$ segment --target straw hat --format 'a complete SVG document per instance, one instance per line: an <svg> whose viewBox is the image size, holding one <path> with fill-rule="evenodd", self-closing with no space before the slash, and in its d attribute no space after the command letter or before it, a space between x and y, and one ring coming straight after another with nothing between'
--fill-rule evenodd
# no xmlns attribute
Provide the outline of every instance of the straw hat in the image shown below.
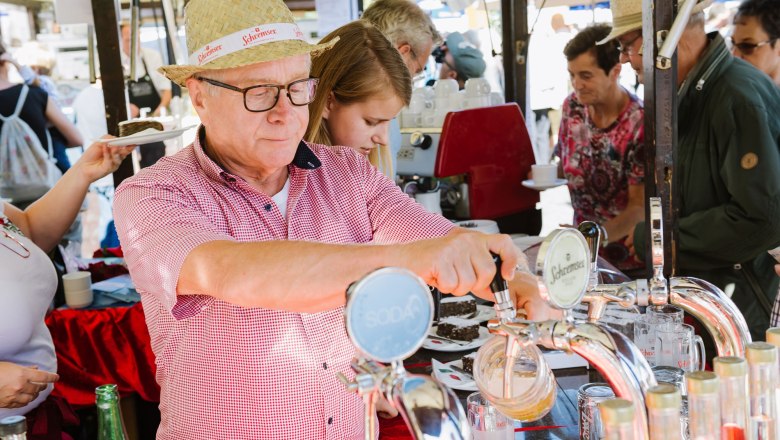
<svg viewBox="0 0 780 440"><path fill-rule="evenodd" d="M610 7L613 17L612 30L606 38L598 42L599 45L606 43L629 32L642 28L642 0L610 0ZM693 9L692 15L702 11L711 4L712 0L700 0Z"/></svg>
<svg viewBox="0 0 780 440"><path fill-rule="evenodd" d="M282 0L190 0L185 9L185 29L189 57L187 65L171 65L163 66L158 70L172 81L184 87L186 80L196 73L206 70L233 68L309 53L315 55L330 48L337 42L338 38L324 44L313 45L306 42L303 34L295 23L292 14Z"/></svg>

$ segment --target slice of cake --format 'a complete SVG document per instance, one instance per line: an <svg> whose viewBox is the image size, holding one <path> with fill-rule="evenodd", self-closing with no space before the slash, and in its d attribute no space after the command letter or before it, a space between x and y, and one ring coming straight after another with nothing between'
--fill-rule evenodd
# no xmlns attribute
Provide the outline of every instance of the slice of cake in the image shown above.
<svg viewBox="0 0 780 440"><path fill-rule="evenodd" d="M452 316L469 317L475 315L477 309L476 306L476 300L469 296L460 296L458 297L450 297L444 298L440 301L439 314L440 318Z"/></svg>
<svg viewBox="0 0 780 440"><path fill-rule="evenodd" d="M131 120L120 122L118 125L120 137L123 137L138 133L147 129L155 129L162 132L164 129L163 125L158 121L143 119L145 120Z"/></svg>
<svg viewBox="0 0 780 440"><path fill-rule="evenodd" d="M479 337L479 321L466 319L455 317L447 317L440 320L437 328L436 335L455 340L471 341Z"/></svg>
<svg viewBox="0 0 780 440"><path fill-rule="evenodd" d="M461 359L462 365L462 369L466 372L473 375L473 369L474 363L477 353L478 352L473 352L466 355Z"/></svg>

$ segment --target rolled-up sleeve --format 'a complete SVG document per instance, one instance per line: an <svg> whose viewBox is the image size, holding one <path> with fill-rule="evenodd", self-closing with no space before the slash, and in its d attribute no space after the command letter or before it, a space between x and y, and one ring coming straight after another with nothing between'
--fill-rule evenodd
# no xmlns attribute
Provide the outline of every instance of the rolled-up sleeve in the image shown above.
<svg viewBox="0 0 780 440"><path fill-rule="evenodd" d="M213 299L204 295L177 296L177 285L180 272L186 258L196 247L208 242L222 240L234 241L233 237L219 231L203 212L197 209L195 202L180 188L137 176L133 180L124 182L117 190L114 206L114 214L117 231L127 264L136 287L141 293L154 295L178 320L198 313L201 308Z"/></svg>

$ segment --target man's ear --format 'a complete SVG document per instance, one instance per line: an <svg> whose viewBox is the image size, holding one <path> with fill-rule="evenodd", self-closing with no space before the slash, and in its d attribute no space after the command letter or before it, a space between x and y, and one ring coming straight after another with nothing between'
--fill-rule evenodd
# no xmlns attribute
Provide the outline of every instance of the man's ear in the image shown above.
<svg viewBox="0 0 780 440"><path fill-rule="evenodd" d="M206 95L207 93L205 89L207 85L193 77L186 79L186 84L193 107L198 114L201 120L204 120L208 116L207 108L205 104Z"/></svg>
<svg viewBox="0 0 780 440"><path fill-rule="evenodd" d="M410 53L412 49L410 44L408 43L403 43L397 47L398 52L403 56L404 56Z"/></svg>
<svg viewBox="0 0 780 440"><path fill-rule="evenodd" d="M335 104L335 97L333 92L331 91L329 94L322 112L322 118L327 120L329 116L329 114Z"/></svg>
<svg viewBox="0 0 780 440"><path fill-rule="evenodd" d="M446 75L446 78L449 78L457 80L458 79L458 75L456 71L449 69L448 70L445 75Z"/></svg>

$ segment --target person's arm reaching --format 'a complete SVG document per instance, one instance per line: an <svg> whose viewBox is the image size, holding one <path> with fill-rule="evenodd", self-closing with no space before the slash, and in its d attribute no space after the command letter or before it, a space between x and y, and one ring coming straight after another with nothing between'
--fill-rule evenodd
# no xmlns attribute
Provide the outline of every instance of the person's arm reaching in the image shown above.
<svg viewBox="0 0 780 440"><path fill-rule="evenodd" d="M607 232L608 237L614 242L633 233L635 225L644 219L644 184L628 185L628 199L626 208L619 214L608 221L603 225Z"/></svg>
<svg viewBox="0 0 780 440"><path fill-rule="evenodd" d="M82 146L84 142L80 133L74 124L70 122L50 96L47 101L45 112L47 120L50 122L60 131L67 141L67 147Z"/></svg>
<svg viewBox="0 0 780 440"><path fill-rule="evenodd" d="M454 228L446 237L393 245L339 245L294 241L249 242L213 241L198 246L186 257L178 278L177 295L207 295L234 304L246 307L260 307L301 312L314 312L332 309L344 305L346 287L372 270L387 266L403 267L411 270L429 284L445 292L460 295L473 291L485 298L493 299L488 287L496 270L490 252L498 253L503 259L502 274L506 279L512 279L519 255L508 236L476 233Z"/></svg>
<svg viewBox="0 0 780 440"><path fill-rule="evenodd" d="M123 147L111 147L101 143L95 143L87 149L80 159L69 169L50 191L23 211L6 203L4 210L9 219L15 224L38 246L46 252L54 248L73 222L81 206L90 184L94 181L114 171L125 157L130 154L135 146Z"/></svg>

